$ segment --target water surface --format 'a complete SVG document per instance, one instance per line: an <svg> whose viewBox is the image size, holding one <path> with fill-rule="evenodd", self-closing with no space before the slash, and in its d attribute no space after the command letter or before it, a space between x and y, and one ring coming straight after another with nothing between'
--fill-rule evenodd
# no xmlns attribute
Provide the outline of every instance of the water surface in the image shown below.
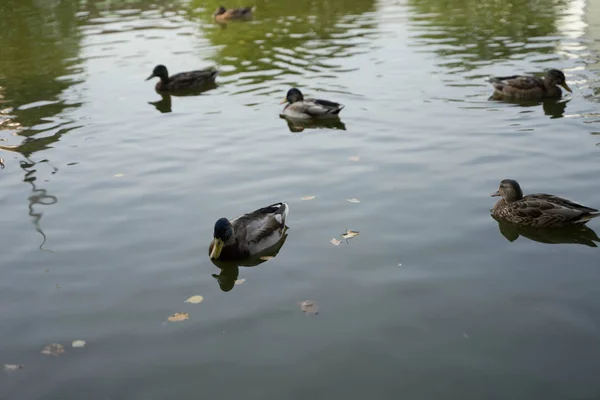
<svg viewBox="0 0 600 400"><path fill-rule="evenodd" d="M211 21L217 1L164 2L135 1L100 2L4 0L0 6L0 142L5 168L0 171L0 253L0 362L25 365L20 371L0 373L0 399L119 399L212 398L277 399L334 398L586 399L600 396L597 372L600 367L600 265L593 231L546 238L504 228L489 216L500 179L516 178L527 192L551 192L599 208L600 128L597 96L600 86L600 10L594 1L541 0L533 2L480 0L326 1L259 1L254 21L220 26ZM288 236L276 257L259 265L222 273L207 257L214 221L284 200L290 204ZM539 72L547 68L562 68L574 92L557 101L516 104L491 101L487 76ZM325 127L298 127L278 117L286 90L296 85L306 94L344 103L340 125ZM159 62L176 72L215 65L221 70L216 87L197 96L159 96L145 79ZM47 343L65 344L66 353L56 358L39 354ZM360 231L360 236L334 247L329 241L347 229ZM319 315L304 316L298 304L306 299L318 302ZM188 321L164 324L174 312L189 312ZM191 295L204 295L202 304L183 303ZM72 340L86 340L84 349L71 348ZM600 230L598 220L589 229Z"/></svg>

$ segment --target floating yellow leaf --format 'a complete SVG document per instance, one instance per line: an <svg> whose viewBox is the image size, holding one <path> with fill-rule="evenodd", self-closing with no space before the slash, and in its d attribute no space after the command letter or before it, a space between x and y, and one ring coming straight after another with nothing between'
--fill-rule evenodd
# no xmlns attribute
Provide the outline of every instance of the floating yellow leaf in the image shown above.
<svg viewBox="0 0 600 400"><path fill-rule="evenodd" d="M359 156L350 156L349 159L349 161L353 162L357 162L361 159L360 158Z"/></svg>
<svg viewBox="0 0 600 400"><path fill-rule="evenodd" d="M174 322L178 322L183 321L189 319L189 314L187 313L180 313L178 312L168 317L168 321Z"/></svg>
<svg viewBox="0 0 600 400"><path fill-rule="evenodd" d="M53 343L44 347L42 351L41 350L41 354L48 355L57 356L64 353L65 351L63 345L55 343Z"/></svg>
<svg viewBox="0 0 600 400"><path fill-rule="evenodd" d="M240 285L244 283L245 281L245 279L239 279L235 281L234 284L236 285Z"/></svg>
<svg viewBox="0 0 600 400"><path fill-rule="evenodd" d="M85 341L81 340L76 340L72 342L72 347L76 348L80 348L85 347L86 343Z"/></svg>
<svg viewBox="0 0 600 400"><path fill-rule="evenodd" d="M315 199L316 196L305 196L301 198L301 200L306 201Z"/></svg>
<svg viewBox="0 0 600 400"><path fill-rule="evenodd" d="M330 242L331 243L336 246L339 246L341 242L341 241L337 239L335 237L331 239Z"/></svg>
<svg viewBox="0 0 600 400"><path fill-rule="evenodd" d="M357 237L359 235L359 231L357 231L347 230L343 235L342 233L342 238L347 239L349 239Z"/></svg>
<svg viewBox="0 0 600 400"><path fill-rule="evenodd" d="M196 304L201 303L203 300L203 296L199 295L194 295L196 296L192 296L185 301L185 303L189 303Z"/></svg>
<svg viewBox="0 0 600 400"><path fill-rule="evenodd" d="M360 200L355 198L350 198L352 199L347 199L348 202L353 203L360 203Z"/></svg>
<svg viewBox="0 0 600 400"><path fill-rule="evenodd" d="M113 176L119 178L124 176L124 174L122 173L118 173Z"/></svg>
<svg viewBox="0 0 600 400"><path fill-rule="evenodd" d="M316 302L308 300L307 300L300 303L300 307L303 312L307 315L311 315L318 314L318 306Z"/></svg>
<svg viewBox="0 0 600 400"><path fill-rule="evenodd" d="M4 369L7 371L13 371L24 368L24 366L22 365L18 365L4 364Z"/></svg>
<svg viewBox="0 0 600 400"><path fill-rule="evenodd" d="M260 260L266 261L271 259L275 257L272 256L262 256L261 255Z"/></svg>

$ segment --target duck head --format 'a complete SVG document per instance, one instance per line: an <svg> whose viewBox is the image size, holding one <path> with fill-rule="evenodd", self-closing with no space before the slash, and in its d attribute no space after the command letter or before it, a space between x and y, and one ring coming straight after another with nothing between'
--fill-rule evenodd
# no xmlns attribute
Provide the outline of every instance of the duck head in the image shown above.
<svg viewBox="0 0 600 400"><path fill-rule="evenodd" d="M296 88L292 88L287 92L286 99L281 102L280 104L282 104L287 103L292 104L296 102L301 101L304 99L303 95L300 90Z"/></svg>
<svg viewBox="0 0 600 400"><path fill-rule="evenodd" d="M226 8L222 6L219 6L215 12L214 15L215 16L224 14L226 12Z"/></svg>
<svg viewBox="0 0 600 400"><path fill-rule="evenodd" d="M500 196L508 203L512 202L517 201L523 198L523 193L521 189L519 184L514 180L510 179L505 179L500 182L499 188L496 192L491 194L491 197Z"/></svg>
<svg viewBox="0 0 600 400"><path fill-rule="evenodd" d="M546 78L549 82L553 82L554 84L559 85L569 92L573 92L572 91L568 85L567 85L565 76L563 72L559 70L555 69L549 69L546 74Z"/></svg>
<svg viewBox="0 0 600 400"><path fill-rule="evenodd" d="M210 259L218 259L220 256L224 246L233 236L233 226L227 218L221 218L216 221L214 228L213 241L212 249L210 253Z"/></svg>
<svg viewBox="0 0 600 400"><path fill-rule="evenodd" d="M159 77L163 82L168 81L168 72L167 68L163 65L157 65L153 70L152 74L146 79L146 81L151 79L154 77Z"/></svg>

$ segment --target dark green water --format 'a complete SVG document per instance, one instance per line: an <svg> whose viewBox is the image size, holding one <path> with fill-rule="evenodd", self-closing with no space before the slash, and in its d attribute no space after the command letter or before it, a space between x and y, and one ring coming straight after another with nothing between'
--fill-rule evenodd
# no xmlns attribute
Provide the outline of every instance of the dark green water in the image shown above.
<svg viewBox="0 0 600 400"><path fill-rule="evenodd" d="M600 166L600 4L592 0L518 0L259 1L254 22L219 27L210 20L218 1L165 2L138 1L108 2L3 0L0 5L0 153L5 166L0 172L0 364L23 364L23 370L0 372L0 399L367 399L592 399L600 397L600 255L591 232L541 237L500 227L488 214L495 200L489 197L504 177L518 180L526 193L549 192L600 208L598 173ZM290 206L288 238L275 258L254 267L220 273L207 257L215 219L231 217L284 199ZM559 101L521 105L491 101L487 76L538 72L551 67L563 69L574 92ZM280 102L290 87L347 105L337 129L300 129L279 118ZM197 96L162 98L145 79L159 62L175 72L217 65L221 71L216 88ZM360 236L334 247L329 241L347 228L360 231ZM46 344L63 343L66 353L54 358L39 353ZM319 315L304 316L298 304L306 299L318 302ZM175 311L190 313L188 321L164 323ZM191 295L205 296L201 304L183 303ZM86 340L85 348L71 348L72 340ZM592 221L589 229L600 232L600 221Z"/></svg>

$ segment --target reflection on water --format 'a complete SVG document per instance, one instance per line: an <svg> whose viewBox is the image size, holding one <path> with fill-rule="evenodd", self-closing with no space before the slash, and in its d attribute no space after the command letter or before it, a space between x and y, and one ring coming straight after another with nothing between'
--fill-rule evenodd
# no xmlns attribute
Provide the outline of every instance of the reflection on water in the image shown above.
<svg viewBox="0 0 600 400"><path fill-rule="evenodd" d="M307 120L287 119L284 115L280 115L280 118L286 120L290 132L301 132L307 129L329 129L346 130L346 126L340 119L322 120Z"/></svg>
<svg viewBox="0 0 600 400"><path fill-rule="evenodd" d="M600 239L594 230L587 226L582 226L570 227L559 229L538 229L520 226L504 221L496 219L500 232L508 241L513 242L517 240L519 236L523 236L533 241L548 244L579 244L591 247L598 247L595 242L600 243Z"/></svg>
<svg viewBox="0 0 600 400"><path fill-rule="evenodd" d="M176 93L164 93L156 92L161 96L161 100L150 102L149 100L148 104L152 105L161 113L168 113L172 112L172 96L177 97L182 97L197 96L210 91L217 88L218 86L215 82L211 82L202 86L202 88L193 90L180 91Z"/></svg>
<svg viewBox="0 0 600 400"><path fill-rule="evenodd" d="M223 82L235 82L231 90L237 93L258 92L258 94L269 94L273 91L266 85L281 79L285 84L295 86L299 83L294 80L305 74L311 73L312 79L322 82L319 78L332 78L337 73L345 72L344 68L334 61L338 58L348 58L365 51L365 39L373 35L376 26L371 19L362 18L361 14L373 11L376 3L371 0L332 0L325 2L315 0L299 2L292 0L269 2L263 0L256 3L257 9L254 16L254 21L230 24L225 29L212 21L212 16L202 11L197 17L206 21L204 34L218 50L212 58L221 66ZM210 10L219 6L219 2L214 0L208 1L193 0L190 4L191 8L201 7Z"/></svg>
<svg viewBox="0 0 600 400"><path fill-rule="evenodd" d="M211 274L217 281L221 290L225 292L228 292L232 290L239 275L239 267L252 267L257 266L277 256L285 243L288 236L287 231L290 229L286 226L282 237L276 244L244 260L235 262L227 262L216 260L212 260L210 261L222 271L218 274Z"/></svg>
<svg viewBox="0 0 600 400"><path fill-rule="evenodd" d="M489 65L500 60L515 59L527 57L533 60L535 52L540 55L539 61L559 60L555 53L555 43L556 23L558 16L557 10L568 0L544 0L523 2L518 0L497 1L493 0L452 0L448 1L428 0L407 0L411 11L410 18L418 39L414 45L430 47L441 59L440 65L450 69L449 73L473 70L483 65Z"/></svg>
<svg viewBox="0 0 600 400"><path fill-rule="evenodd" d="M489 97L488 101L495 101L514 105L525 108L532 107L537 107L541 105L545 115L550 116L551 119L564 118L566 107L571 98L554 99L532 100L528 100L504 98L504 97L495 93Z"/></svg>
<svg viewBox="0 0 600 400"><path fill-rule="evenodd" d="M35 168L35 163L29 163L21 161L20 165L23 170L26 171L24 181L30 184L32 188L32 195L28 197L29 203L28 207L29 211L29 216L32 217L32 220L37 232L42 236L43 240L39 247L40 250L52 251L42 248L47 239L46 236L41 227L40 223L43 213L39 211L36 211L34 207L38 205L44 206L56 204L59 200L56 196L48 194L47 190L43 189L38 189L36 186ZM52 174L55 174L57 170L55 167L51 166L53 170ZM44 160L39 163L48 162Z"/></svg>

